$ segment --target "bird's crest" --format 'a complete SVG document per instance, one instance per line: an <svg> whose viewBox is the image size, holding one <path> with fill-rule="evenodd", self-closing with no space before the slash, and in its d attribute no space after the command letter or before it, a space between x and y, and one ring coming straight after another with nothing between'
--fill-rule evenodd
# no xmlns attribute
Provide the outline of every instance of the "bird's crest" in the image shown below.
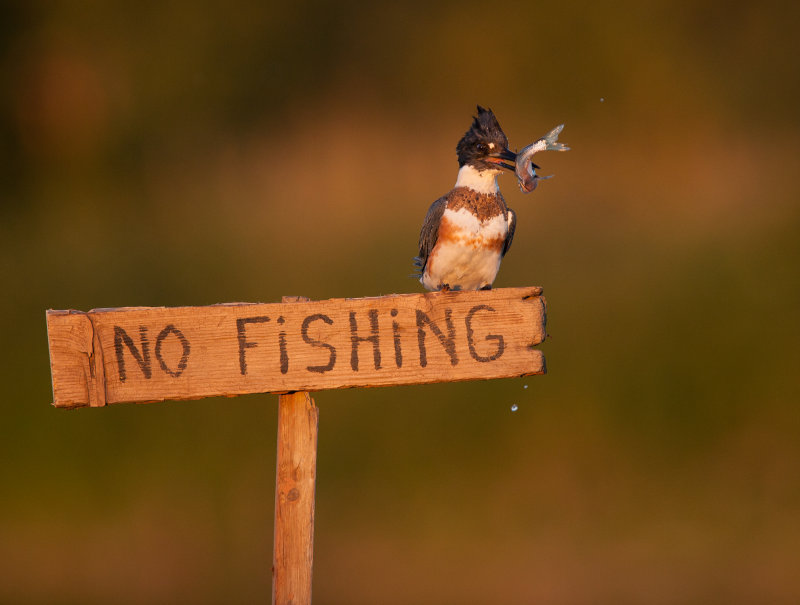
<svg viewBox="0 0 800 605"><path fill-rule="evenodd" d="M497 119L491 109L487 109L477 104L477 109L478 115L474 117L471 129L472 130L476 131L476 134L481 133L485 136L502 130Z"/></svg>

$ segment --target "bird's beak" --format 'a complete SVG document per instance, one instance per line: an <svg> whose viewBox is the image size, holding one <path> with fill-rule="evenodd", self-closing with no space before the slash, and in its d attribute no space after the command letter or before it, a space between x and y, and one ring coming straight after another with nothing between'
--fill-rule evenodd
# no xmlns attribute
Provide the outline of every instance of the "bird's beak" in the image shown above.
<svg viewBox="0 0 800 605"><path fill-rule="evenodd" d="M490 162L513 172L516 168L515 161L516 163L516 154L508 149L506 148L496 153L490 154L486 159Z"/></svg>

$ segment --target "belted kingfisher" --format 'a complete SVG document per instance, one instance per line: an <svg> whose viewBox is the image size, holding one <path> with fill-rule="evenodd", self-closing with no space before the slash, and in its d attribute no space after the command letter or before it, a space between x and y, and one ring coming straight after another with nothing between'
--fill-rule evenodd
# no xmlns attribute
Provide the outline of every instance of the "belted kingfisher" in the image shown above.
<svg viewBox="0 0 800 605"><path fill-rule="evenodd" d="M414 259L423 286L429 290L467 290L490 289L499 269L501 260L511 246L516 224L516 213L507 207L497 185L497 176L505 169L514 173L516 154L508 149L508 140L492 111L478 106L478 113L471 126L458 143L456 149L460 168L454 188L430 206L421 229L419 241L419 256Z"/></svg>

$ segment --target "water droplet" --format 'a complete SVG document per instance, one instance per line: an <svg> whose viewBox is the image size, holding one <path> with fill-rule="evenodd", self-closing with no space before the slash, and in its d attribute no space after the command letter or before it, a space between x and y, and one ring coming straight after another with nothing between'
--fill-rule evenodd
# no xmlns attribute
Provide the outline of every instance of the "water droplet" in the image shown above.
<svg viewBox="0 0 800 605"><path fill-rule="evenodd" d="M600 101L602 104L605 100L605 98L603 97L602 98L601 96Z"/></svg>
<svg viewBox="0 0 800 605"><path fill-rule="evenodd" d="M518 406L516 403L511 405L511 410L512 412L516 412L518 410Z"/></svg>
<svg viewBox="0 0 800 605"><path fill-rule="evenodd" d="M524 389L528 389L528 385L526 383L523 387Z"/></svg>

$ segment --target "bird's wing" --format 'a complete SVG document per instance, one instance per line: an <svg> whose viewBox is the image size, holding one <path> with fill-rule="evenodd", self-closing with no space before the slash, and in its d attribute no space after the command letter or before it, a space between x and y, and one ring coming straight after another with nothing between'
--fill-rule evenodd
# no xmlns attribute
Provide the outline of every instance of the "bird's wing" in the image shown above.
<svg viewBox="0 0 800 605"><path fill-rule="evenodd" d="M508 229L502 253L503 257L510 248L512 243L515 231L517 219L516 213L511 209L509 207L507 216L508 222Z"/></svg>
<svg viewBox="0 0 800 605"><path fill-rule="evenodd" d="M441 197L434 202L430 207L425 218L420 232L419 241L419 256L414 259L415 266L419 269L420 274L423 274L428 257L435 246L437 241L440 222L447 204L447 197Z"/></svg>

